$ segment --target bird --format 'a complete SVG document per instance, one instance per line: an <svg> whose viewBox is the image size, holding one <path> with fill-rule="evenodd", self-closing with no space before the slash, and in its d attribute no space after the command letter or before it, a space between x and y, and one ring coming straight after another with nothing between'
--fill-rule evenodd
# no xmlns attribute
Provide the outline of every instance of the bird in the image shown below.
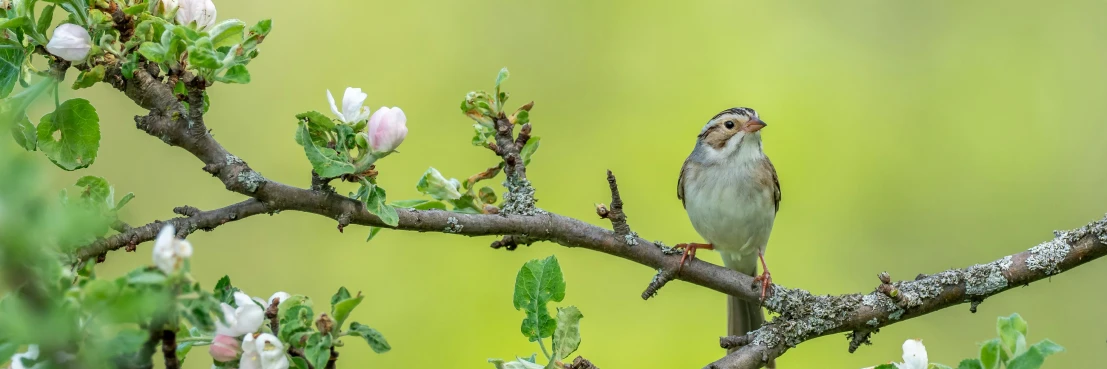
<svg viewBox="0 0 1107 369"><path fill-rule="evenodd" d="M677 193L695 230L708 243L683 243L676 246L684 251L679 266L694 258L696 249L714 249L720 253L725 267L755 277L759 259L764 272L755 278L761 285L761 298L763 302L772 279L764 260L764 254L781 201L781 190L775 167L763 151L761 133L766 124L755 110L743 107L725 109L710 119L699 133L694 149L683 163L678 180ZM760 303L744 301L728 295L728 335L743 335L760 327L765 322Z"/></svg>

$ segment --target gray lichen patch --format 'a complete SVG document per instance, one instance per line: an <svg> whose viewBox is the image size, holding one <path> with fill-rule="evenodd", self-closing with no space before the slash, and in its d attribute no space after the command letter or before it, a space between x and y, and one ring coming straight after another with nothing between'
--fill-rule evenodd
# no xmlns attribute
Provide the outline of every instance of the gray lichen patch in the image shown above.
<svg viewBox="0 0 1107 369"><path fill-rule="evenodd" d="M1026 260L1026 265L1030 270L1043 271L1048 275L1052 275L1061 272L1059 265L1067 256L1072 249L1071 245L1066 240L1068 234L1063 234L1053 240L1043 243L1030 249L1030 255Z"/></svg>
<svg viewBox="0 0 1107 369"><path fill-rule="evenodd" d="M971 266L963 273L963 277L966 288L966 294L970 295L985 296L998 292L1008 286L1008 281L1004 274L1012 264L1011 256L1007 256L1002 259L986 264L979 264Z"/></svg>
<svg viewBox="0 0 1107 369"><path fill-rule="evenodd" d="M803 290L772 286L773 292L771 296L766 299L765 305L771 310L781 313L771 324L773 332L759 332L754 335L754 343L766 345L772 347L781 343L793 347L809 338L842 326L858 304L863 302L864 297L857 295L831 296L827 295L815 296Z"/></svg>
<svg viewBox="0 0 1107 369"><path fill-rule="evenodd" d="M536 204L537 200L534 196L535 190L529 181L525 179L520 180L513 176L508 176L508 179L502 182L507 191L503 196L503 204L500 213L504 215L525 215L530 216L538 214L545 214L546 212L537 208Z"/></svg>
<svg viewBox="0 0 1107 369"><path fill-rule="evenodd" d="M631 233L624 236L624 239L625 243L629 246L634 246L638 245L638 240L637 242L638 235L637 233L632 231Z"/></svg>
<svg viewBox="0 0 1107 369"><path fill-rule="evenodd" d="M250 170L246 170L238 173L237 180L239 183L243 185L245 189L252 193L257 191L260 185L266 181L266 179L258 173L254 171Z"/></svg>
<svg viewBox="0 0 1107 369"><path fill-rule="evenodd" d="M873 318L866 322L866 324L870 326L875 327L879 325L879 321L877 318Z"/></svg>
<svg viewBox="0 0 1107 369"><path fill-rule="evenodd" d="M459 224L459 220L455 217L450 216L447 220L447 226L443 230L444 233L459 233L463 229L463 225Z"/></svg>
<svg viewBox="0 0 1107 369"><path fill-rule="evenodd" d="M228 153L224 159L224 164L229 166L233 165L244 164L244 161L236 156L229 154Z"/></svg>
<svg viewBox="0 0 1107 369"><path fill-rule="evenodd" d="M893 320L898 320L901 315L905 312L893 299L879 292L874 292L861 297L861 301L862 305L870 307L876 311L885 311L889 312L889 318Z"/></svg>

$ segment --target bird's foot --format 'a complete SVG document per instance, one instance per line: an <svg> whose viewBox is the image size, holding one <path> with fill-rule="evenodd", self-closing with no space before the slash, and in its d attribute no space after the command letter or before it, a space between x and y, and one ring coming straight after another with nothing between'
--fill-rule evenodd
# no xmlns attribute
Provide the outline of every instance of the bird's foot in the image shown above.
<svg viewBox="0 0 1107 369"><path fill-rule="evenodd" d="M772 283L771 273L770 273L764 260L763 253L759 251L759 258L761 262L762 266L763 272L762 274L754 278L754 281L760 283L761 289L760 302L763 304L767 296L767 293Z"/></svg>
<svg viewBox="0 0 1107 369"><path fill-rule="evenodd" d="M695 258L696 250L699 249L705 249L712 250L714 249L713 245L709 244L695 243L682 243L674 246L674 248L683 250L682 256L678 265L677 272L678 275L686 261L690 260Z"/></svg>

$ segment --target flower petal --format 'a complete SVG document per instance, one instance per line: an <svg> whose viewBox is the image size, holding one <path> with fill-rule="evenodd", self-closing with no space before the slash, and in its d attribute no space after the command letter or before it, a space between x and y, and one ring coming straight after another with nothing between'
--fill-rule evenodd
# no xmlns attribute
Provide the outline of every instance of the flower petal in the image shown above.
<svg viewBox="0 0 1107 369"><path fill-rule="evenodd" d="M339 109L331 92L331 91L327 90L327 96L332 112L341 120L345 123L345 118L342 113Z"/></svg>
<svg viewBox="0 0 1107 369"><path fill-rule="evenodd" d="M359 88L348 87L344 93L342 109L347 123L353 123L358 121L356 120L367 97L367 95Z"/></svg>
<svg viewBox="0 0 1107 369"><path fill-rule="evenodd" d="M910 369L927 369L928 365L928 357L925 347L920 340L914 339L909 339L904 342L903 347L903 357L905 366Z"/></svg>
<svg viewBox="0 0 1107 369"><path fill-rule="evenodd" d="M268 299L268 304L270 305L273 303L274 299L278 299L282 302L289 300L291 296L289 293L283 291L279 291L275 293Z"/></svg>

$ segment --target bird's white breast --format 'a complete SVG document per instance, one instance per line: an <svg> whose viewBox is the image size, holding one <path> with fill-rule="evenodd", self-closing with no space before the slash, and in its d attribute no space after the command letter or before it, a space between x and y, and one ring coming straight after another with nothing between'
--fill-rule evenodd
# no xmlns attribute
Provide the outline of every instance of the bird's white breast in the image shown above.
<svg viewBox="0 0 1107 369"><path fill-rule="evenodd" d="M755 177L758 173L765 158L758 147L756 153L739 153L714 164L702 164L684 181L684 194L686 210L696 231L722 254L727 265L733 265L752 273L756 265L757 252L766 246L772 227L776 211L774 199L774 189L766 186Z"/></svg>

